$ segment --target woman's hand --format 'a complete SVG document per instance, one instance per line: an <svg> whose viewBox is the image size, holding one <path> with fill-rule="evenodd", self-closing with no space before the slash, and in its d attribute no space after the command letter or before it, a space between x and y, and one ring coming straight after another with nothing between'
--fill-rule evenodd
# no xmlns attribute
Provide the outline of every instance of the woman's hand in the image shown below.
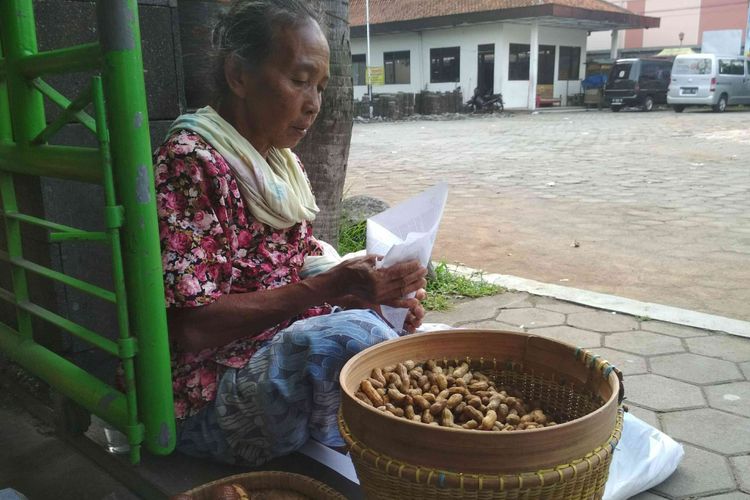
<svg viewBox="0 0 750 500"><path fill-rule="evenodd" d="M414 333L419 326L421 326L425 314L425 310L421 303L426 298L427 294L424 289L418 289L414 298L406 300L410 301L408 308L409 310L403 328L409 334Z"/></svg>
<svg viewBox="0 0 750 500"><path fill-rule="evenodd" d="M396 264L387 268L376 269L375 265L379 257L375 256L367 256L346 260L328 271L334 277L341 296L352 295L368 303L396 307L416 308L414 300L404 298L409 294L425 287L427 270L416 260Z"/></svg>

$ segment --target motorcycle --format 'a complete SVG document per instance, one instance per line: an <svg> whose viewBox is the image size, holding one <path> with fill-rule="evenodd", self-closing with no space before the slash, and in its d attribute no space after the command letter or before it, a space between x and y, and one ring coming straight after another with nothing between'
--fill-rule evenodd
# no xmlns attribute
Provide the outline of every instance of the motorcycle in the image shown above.
<svg viewBox="0 0 750 500"><path fill-rule="evenodd" d="M472 98L466 102L467 109L472 113L483 112L502 112L504 108L503 98L501 93L495 94L489 94L481 95L479 88L475 88Z"/></svg>

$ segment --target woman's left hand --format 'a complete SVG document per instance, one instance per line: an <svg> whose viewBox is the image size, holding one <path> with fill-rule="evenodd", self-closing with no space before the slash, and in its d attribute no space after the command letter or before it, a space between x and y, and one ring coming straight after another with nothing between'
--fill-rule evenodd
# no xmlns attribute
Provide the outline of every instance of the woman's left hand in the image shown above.
<svg viewBox="0 0 750 500"><path fill-rule="evenodd" d="M416 329L420 326L425 315L425 310L420 302L426 298L427 294L424 289L420 289L415 292L415 297L403 299L399 300L399 307L407 308L408 311L403 328L408 334L414 333ZM337 300L332 304L340 306L346 309L372 309L382 316L380 305L368 303L352 295L348 295Z"/></svg>
<svg viewBox="0 0 750 500"><path fill-rule="evenodd" d="M409 310L404 325L404 329L408 334L412 334L420 326L425 315L425 310L421 303L421 301L425 299L427 295L425 289L419 289L416 293L415 297L410 299L405 299L409 302L408 307Z"/></svg>

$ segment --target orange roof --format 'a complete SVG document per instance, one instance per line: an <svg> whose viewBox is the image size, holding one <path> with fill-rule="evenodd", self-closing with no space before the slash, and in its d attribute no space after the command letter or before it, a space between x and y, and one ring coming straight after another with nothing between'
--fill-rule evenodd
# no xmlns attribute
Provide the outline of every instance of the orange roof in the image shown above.
<svg viewBox="0 0 750 500"><path fill-rule="evenodd" d="M603 0L369 0L370 26L388 23L397 23L449 16L456 16L495 12L511 9L537 8L541 6L560 8L579 12L586 11L600 15L612 14L614 18L629 18L654 19L658 27L658 20L651 18L644 18L630 11ZM365 26L365 0L350 0L350 12L349 16L351 27Z"/></svg>

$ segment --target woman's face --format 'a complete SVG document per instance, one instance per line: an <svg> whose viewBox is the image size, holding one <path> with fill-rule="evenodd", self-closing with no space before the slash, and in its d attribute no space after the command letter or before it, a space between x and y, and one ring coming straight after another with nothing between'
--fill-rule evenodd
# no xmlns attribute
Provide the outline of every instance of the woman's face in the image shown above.
<svg viewBox="0 0 750 500"><path fill-rule="evenodd" d="M245 71L239 91L245 95L239 95L243 107L236 116L240 126L240 130L260 153L265 155L270 147L293 148L304 137L316 118L320 110L322 94L329 80L329 50L327 41L316 22L311 21L301 25L278 30L270 54L265 62L254 72Z"/></svg>

